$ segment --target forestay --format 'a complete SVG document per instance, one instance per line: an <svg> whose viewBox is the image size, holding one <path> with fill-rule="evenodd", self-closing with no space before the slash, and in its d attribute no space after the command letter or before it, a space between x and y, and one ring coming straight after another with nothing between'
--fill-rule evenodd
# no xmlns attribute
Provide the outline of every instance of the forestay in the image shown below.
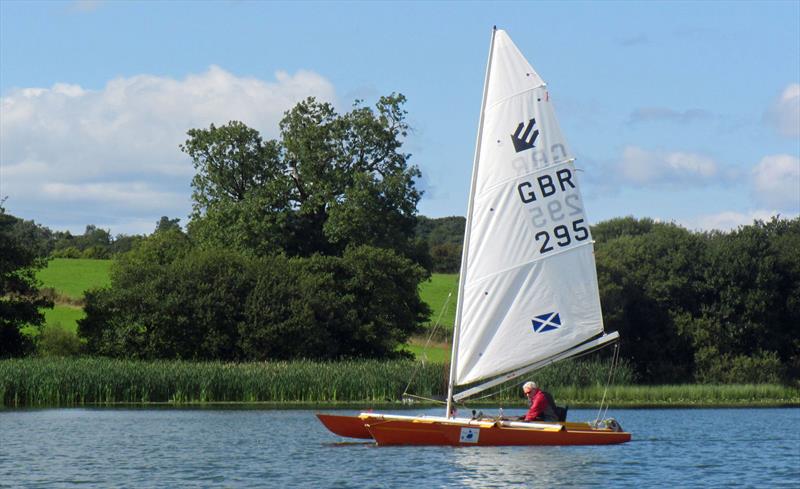
<svg viewBox="0 0 800 489"><path fill-rule="evenodd" d="M492 44L472 194L471 212L467 224L468 243L463 260L457 347L454 384L461 385L498 376L557 355L603 332L592 240L570 151L557 123L545 84L503 30L497 30Z"/></svg>

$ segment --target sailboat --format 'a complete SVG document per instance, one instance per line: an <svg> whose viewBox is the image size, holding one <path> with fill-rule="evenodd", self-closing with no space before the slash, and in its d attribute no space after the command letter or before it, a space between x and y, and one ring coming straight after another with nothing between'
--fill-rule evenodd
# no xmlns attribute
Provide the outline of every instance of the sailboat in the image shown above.
<svg viewBox="0 0 800 489"><path fill-rule="evenodd" d="M493 28L479 122L465 232L445 416L411 416L365 412L355 416L317 414L327 429L342 436L375 440L378 445L579 445L624 443L632 437L613 420L588 422L523 422L504 419L459 418L455 414L454 403L553 363L606 346L618 339L618 332L606 333L603 326L592 239L579 189L574 160L558 125L545 83L504 31ZM458 386L471 386L456 393Z"/></svg>

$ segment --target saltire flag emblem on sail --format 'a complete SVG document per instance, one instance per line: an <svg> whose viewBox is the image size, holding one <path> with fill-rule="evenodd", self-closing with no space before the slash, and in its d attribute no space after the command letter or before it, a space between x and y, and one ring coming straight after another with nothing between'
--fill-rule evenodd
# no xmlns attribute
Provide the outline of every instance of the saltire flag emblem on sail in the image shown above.
<svg viewBox="0 0 800 489"><path fill-rule="evenodd" d="M532 323L534 332L540 333L557 329L561 326L561 321L559 313L554 312L536 316L532 321Z"/></svg>

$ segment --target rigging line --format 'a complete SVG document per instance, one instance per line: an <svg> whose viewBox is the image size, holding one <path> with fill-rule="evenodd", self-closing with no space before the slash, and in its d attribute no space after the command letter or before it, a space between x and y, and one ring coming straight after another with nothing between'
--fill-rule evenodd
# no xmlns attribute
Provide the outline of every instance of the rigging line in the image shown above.
<svg viewBox="0 0 800 489"><path fill-rule="evenodd" d="M595 421L595 425L599 423L600 419L607 413L608 407L606 407L605 413L601 415L605 401L607 393L615 368L617 362L619 357L619 341L615 346L615 350L612 356L612 361L610 366L608 379L606 384L599 408L597 416Z"/></svg>
<svg viewBox="0 0 800 489"><path fill-rule="evenodd" d="M418 399L432 402L440 404L446 404L446 401L442 401L442 400L425 397L411 394L403 394L403 396L408 397L414 398Z"/></svg>
<svg viewBox="0 0 800 489"><path fill-rule="evenodd" d="M512 383L508 383L510 384L506 387L505 387L486 395L472 399L472 401L475 401L479 400L499 394L512 388L516 386L516 382Z"/></svg>
<svg viewBox="0 0 800 489"><path fill-rule="evenodd" d="M412 372L411 376L405 389L402 396L408 395L408 391L421 365L423 365L427 356L427 350L435 333L439 327L444 313L446 312L449 302L452 296L452 288L447 297L434 326L431 330L424 346L423 347L423 354L420 361Z"/></svg>
<svg viewBox="0 0 800 489"><path fill-rule="evenodd" d="M618 368L620 360L620 352L619 343L617 343L614 354L614 357L612 363L612 371L611 378L612 382L615 379L616 371ZM606 408L603 414L603 418L605 419L607 412L610 407L610 398L609 401L606 405Z"/></svg>

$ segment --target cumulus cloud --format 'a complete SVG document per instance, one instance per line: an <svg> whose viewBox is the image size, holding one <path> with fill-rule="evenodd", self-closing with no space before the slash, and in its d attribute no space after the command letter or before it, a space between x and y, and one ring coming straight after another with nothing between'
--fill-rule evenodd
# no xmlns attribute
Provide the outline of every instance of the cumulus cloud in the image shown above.
<svg viewBox="0 0 800 489"><path fill-rule="evenodd" d="M780 135L790 138L800 138L800 84L796 83L792 83L787 86L764 115L765 120L777 130Z"/></svg>
<svg viewBox="0 0 800 489"><path fill-rule="evenodd" d="M689 109L682 111L661 107L645 107L634 110L629 117L628 124L634 124L648 122L668 122L682 124L690 123L698 120L709 119L712 115L708 112L701 109Z"/></svg>
<svg viewBox="0 0 800 489"><path fill-rule="evenodd" d="M758 202L781 209L793 211L800 211L800 160L795 156L784 154L766 156L752 169L754 197Z"/></svg>
<svg viewBox="0 0 800 489"><path fill-rule="evenodd" d="M188 213L188 183L194 171L191 164L177 147L186 139L187 129L238 120L261 131L265 137L276 137L282 113L307 96L312 96L335 102L335 90L331 83L316 73L305 71L289 74L280 71L272 81L237 76L213 65L204 73L190 75L181 80L149 75L141 75L111 80L101 90L90 90L77 85L58 83L49 88L25 88L13 90L0 99L0 193L10 196L6 207L13 213L15 205L29 210L29 217L47 223L59 205L129 205L136 209L136 202L148 200L165 204L159 215L184 216ZM72 225L82 229L86 222Z"/></svg>
<svg viewBox="0 0 800 489"><path fill-rule="evenodd" d="M716 180L728 178L721 170L720 165L712 158L701 154L686 152L664 152L650 151L634 146L628 146L623 151L622 157L617 164L618 175L623 181L641 186L666 184L703 185Z"/></svg>

